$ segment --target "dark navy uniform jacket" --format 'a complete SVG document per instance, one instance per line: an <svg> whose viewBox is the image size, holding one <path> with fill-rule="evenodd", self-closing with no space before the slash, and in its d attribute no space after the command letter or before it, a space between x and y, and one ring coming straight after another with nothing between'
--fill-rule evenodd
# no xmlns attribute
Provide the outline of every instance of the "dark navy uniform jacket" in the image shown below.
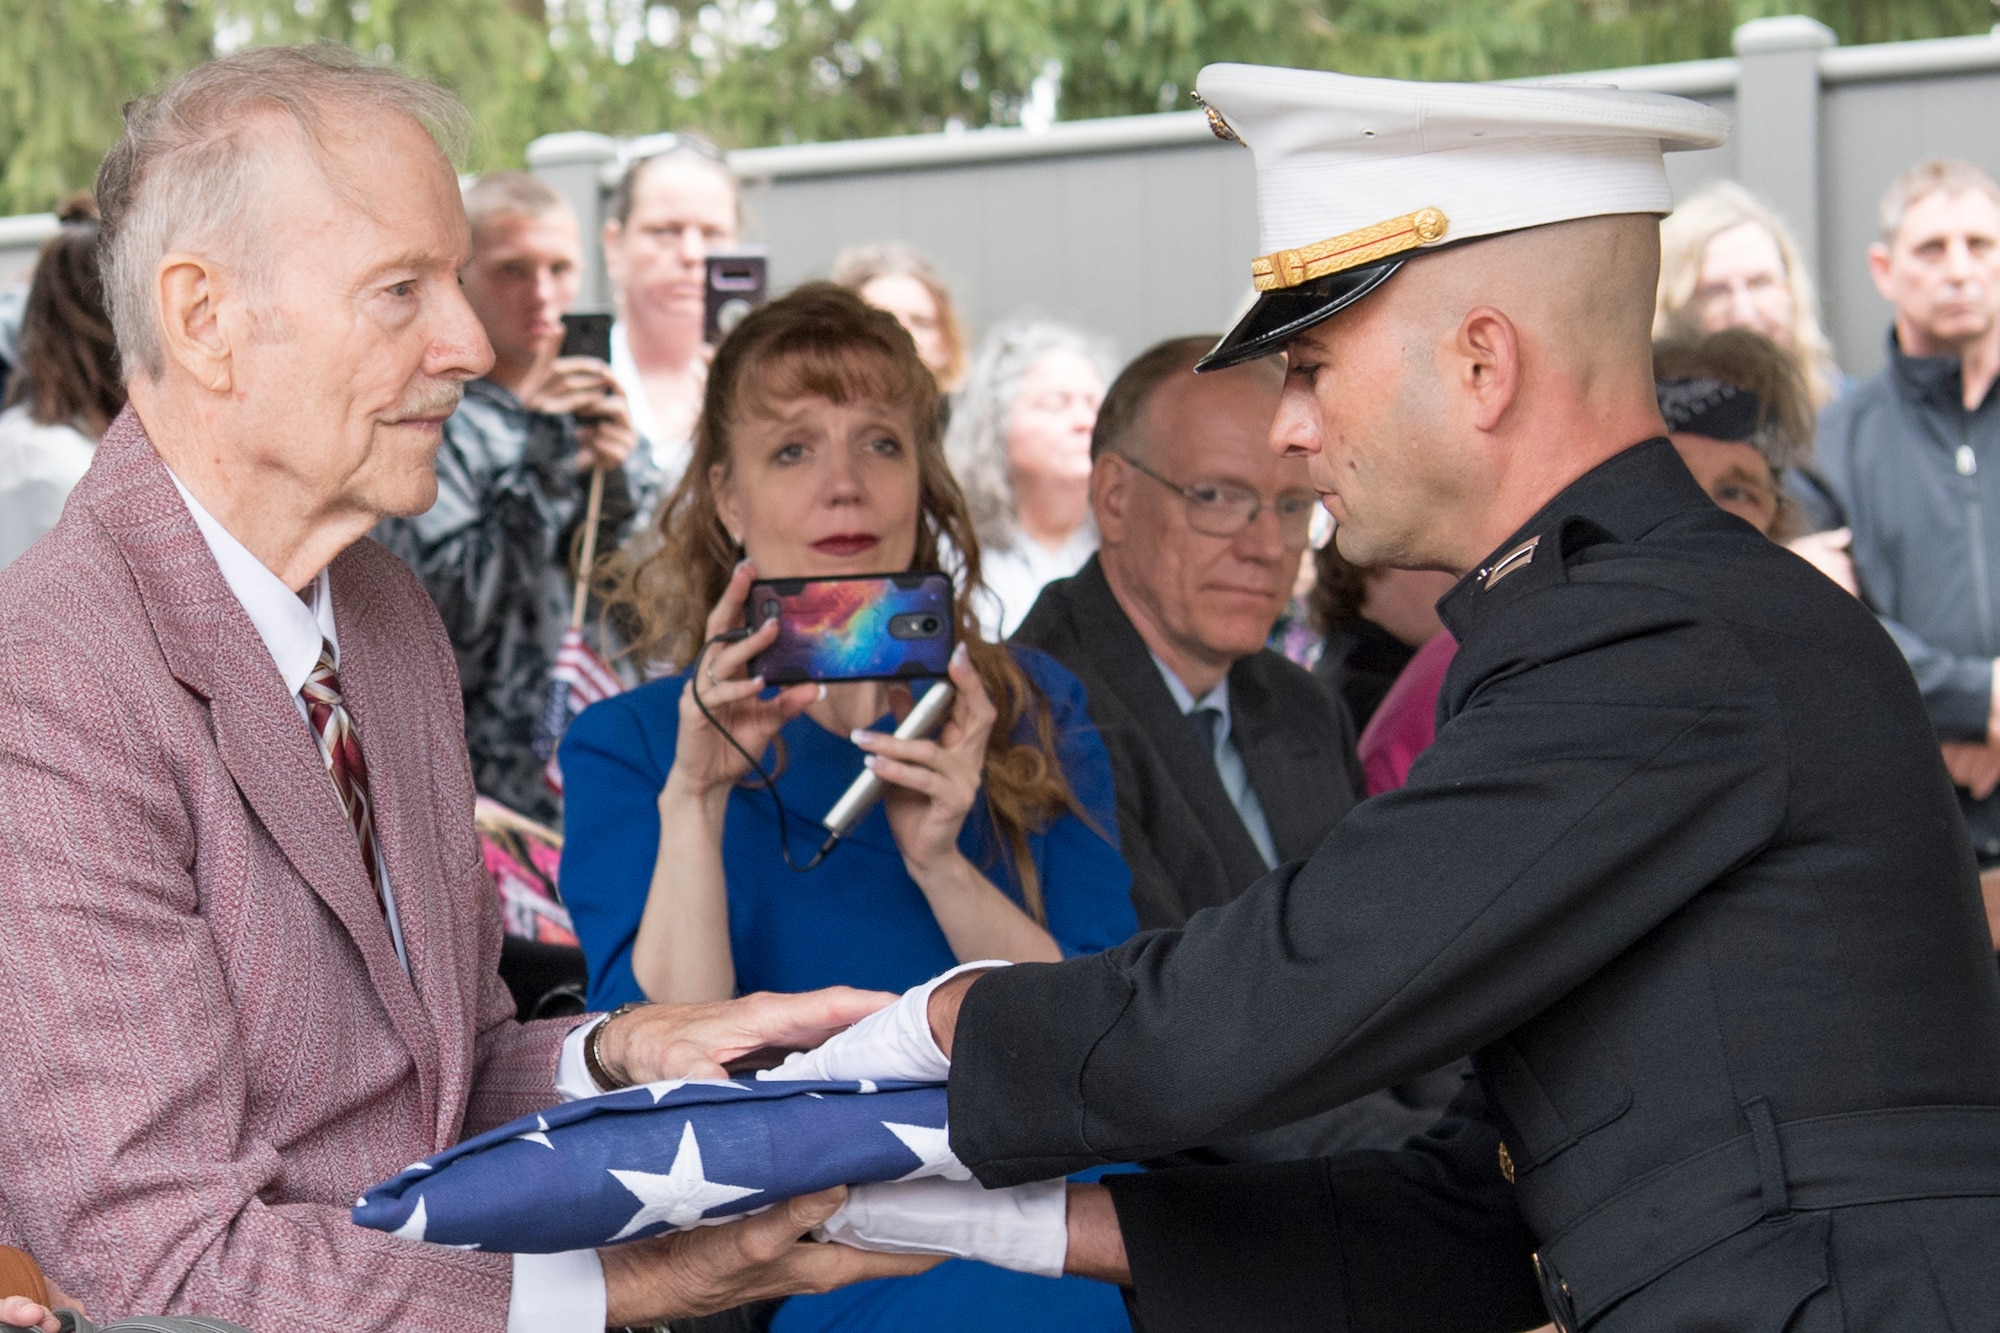
<svg viewBox="0 0 2000 1333"><path fill-rule="evenodd" d="M1921 700L1901 655L1868 611L1803 562L1708 502L1664 439L1628 449L1571 485L1439 605L1461 647L1440 696L1438 738L1399 791L1362 803L1310 859L1279 868L1233 902L1090 959L1001 969L969 990L958 1024L950 1089L952 1147L989 1186L1054 1176L1100 1162L1148 1159L1216 1137L1287 1122L1471 1052L1558 1315L1593 1330L1992 1329L2000 1326L2000 992L1969 849ZM1340 1233L1296 1193L1325 1198L1326 1163L1215 1171L1219 1195L1188 1211L1213 1244L1182 1246L1172 1272L1137 1275L1147 1329L1201 1326L1202 1293L1264 1247L1338 1249ZM1270 1263L1263 1302L1239 1291L1227 1327L1328 1327L1301 1298L1337 1279L1338 1256L1298 1273ZM1279 1200L1287 1234L1258 1227L1261 1196ZM1445 1195L1487 1184L1432 1171ZM1450 1218L1411 1238L1419 1246L1450 1239ZM1489 1217L1458 1232L1503 1239Z"/></svg>

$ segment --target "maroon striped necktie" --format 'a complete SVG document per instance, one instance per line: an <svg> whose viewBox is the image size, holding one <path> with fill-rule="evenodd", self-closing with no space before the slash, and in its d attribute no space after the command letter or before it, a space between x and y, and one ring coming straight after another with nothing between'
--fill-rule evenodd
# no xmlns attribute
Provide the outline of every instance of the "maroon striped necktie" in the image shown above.
<svg viewBox="0 0 2000 1333"><path fill-rule="evenodd" d="M330 644L323 640L318 662L301 691L316 740L338 796L359 844L363 862L386 917L387 909L382 887L380 858L375 836L367 771L359 739L344 704Z"/></svg>

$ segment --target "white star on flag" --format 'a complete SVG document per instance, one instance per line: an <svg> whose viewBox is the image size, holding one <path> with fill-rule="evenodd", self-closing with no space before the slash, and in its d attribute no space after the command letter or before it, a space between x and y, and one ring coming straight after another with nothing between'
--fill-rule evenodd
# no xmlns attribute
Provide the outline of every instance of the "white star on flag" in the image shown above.
<svg viewBox="0 0 2000 1333"><path fill-rule="evenodd" d="M537 1143L554 1151L554 1146L546 1134L549 1127L546 1118L537 1115L537 1131L522 1134L517 1137L523 1140Z"/></svg>
<svg viewBox="0 0 2000 1333"><path fill-rule="evenodd" d="M426 1204L424 1198L420 1195L416 1207L405 1223L390 1234L399 1238L421 1242L425 1240L427 1227Z"/></svg>
<svg viewBox="0 0 2000 1333"><path fill-rule="evenodd" d="M948 1129L886 1122L880 1122L923 1163L917 1169L897 1179L908 1180L934 1176L963 1181L971 1179L971 1172L959 1162L948 1143Z"/></svg>
<svg viewBox="0 0 2000 1333"><path fill-rule="evenodd" d="M698 1224L707 1210L760 1192L756 1189L708 1182L693 1124L686 1122L673 1164L667 1174L612 1169L608 1172L643 1204L623 1228L605 1243L616 1243L662 1220L675 1228Z"/></svg>

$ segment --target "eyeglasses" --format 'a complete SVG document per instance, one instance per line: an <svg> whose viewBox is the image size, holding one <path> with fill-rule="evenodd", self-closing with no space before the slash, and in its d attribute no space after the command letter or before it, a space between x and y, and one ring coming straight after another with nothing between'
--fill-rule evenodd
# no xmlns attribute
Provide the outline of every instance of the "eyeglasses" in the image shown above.
<svg viewBox="0 0 2000 1333"><path fill-rule="evenodd" d="M1216 537L1232 537L1242 532L1267 508L1276 516L1281 541L1288 550L1302 551L1312 544L1314 516L1319 509L1317 494L1309 491L1284 491L1268 504L1255 489L1230 481L1206 480L1180 486L1126 455L1117 455L1135 470L1183 496L1189 525L1197 532Z"/></svg>

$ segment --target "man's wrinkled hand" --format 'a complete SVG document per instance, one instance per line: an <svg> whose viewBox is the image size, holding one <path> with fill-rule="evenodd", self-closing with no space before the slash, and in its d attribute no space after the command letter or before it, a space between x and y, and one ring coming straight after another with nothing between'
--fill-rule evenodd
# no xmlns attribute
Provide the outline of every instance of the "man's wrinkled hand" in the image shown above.
<svg viewBox="0 0 2000 1333"><path fill-rule="evenodd" d="M611 1020L602 1032L599 1049L608 1071L632 1085L670 1079L727 1077L726 1064L764 1048L804 1050L815 1047L891 1003L895 997L885 993L837 987L799 994L758 993L727 1001L647 1005Z"/></svg>
<svg viewBox="0 0 2000 1333"><path fill-rule="evenodd" d="M649 1324L704 1315L756 1301L797 1294L829 1291L858 1281L919 1273L942 1261L940 1257L872 1253L804 1239L839 1210L848 1191L839 1188L797 1198L739 1221L599 1250L606 1285L607 1321L611 1326Z"/></svg>

